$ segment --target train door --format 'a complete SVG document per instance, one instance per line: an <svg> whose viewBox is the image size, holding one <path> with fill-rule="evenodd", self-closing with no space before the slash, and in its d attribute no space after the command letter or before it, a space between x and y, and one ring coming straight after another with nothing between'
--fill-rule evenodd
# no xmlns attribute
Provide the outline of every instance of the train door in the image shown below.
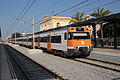
<svg viewBox="0 0 120 80"><path fill-rule="evenodd" d="M67 41L68 33L66 31L63 35L63 39L62 37L63 41L62 39L63 42L62 42L64 49L64 51L67 51Z"/></svg>
<svg viewBox="0 0 120 80"><path fill-rule="evenodd" d="M50 50L51 50L51 42L50 39L51 41L50 37L51 39L50 35L47 35L48 39L47 40L47 49Z"/></svg>

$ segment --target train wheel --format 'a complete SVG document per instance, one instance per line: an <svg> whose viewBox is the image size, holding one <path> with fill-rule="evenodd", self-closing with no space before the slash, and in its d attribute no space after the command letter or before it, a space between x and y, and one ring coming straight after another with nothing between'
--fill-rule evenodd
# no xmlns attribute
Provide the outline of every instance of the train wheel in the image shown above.
<svg viewBox="0 0 120 80"><path fill-rule="evenodd" d="M89 56L90 54L90 52L86 51L81 53L82 55L80 56L84 57L84 58Z"/></svg>

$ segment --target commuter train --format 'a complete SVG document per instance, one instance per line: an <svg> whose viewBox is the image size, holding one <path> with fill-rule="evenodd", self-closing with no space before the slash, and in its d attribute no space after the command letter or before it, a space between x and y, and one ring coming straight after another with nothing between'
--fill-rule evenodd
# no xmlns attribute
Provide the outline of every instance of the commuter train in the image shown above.
<svg viewBox="0 0 120 80"><path fill-rule="evenodd" d="M93 50L92 43L90 37L88 28L86 27L80 26L82 27L73 27L63 26L65 27L60 27L44 31L38 32L35 33L35 38L34 36L35 41L34 45L36 46L34 47L40 48L44 50L47 50L53 52L53 54L58 54L64 56L82 56L86 57L90 55L91 51ZM17 38L16 40L16 44L22 45L24 46L33 47L33 39L32 35L28 35L26 36ZM15 43L15 40L14 39L10 42Z"/></svg>

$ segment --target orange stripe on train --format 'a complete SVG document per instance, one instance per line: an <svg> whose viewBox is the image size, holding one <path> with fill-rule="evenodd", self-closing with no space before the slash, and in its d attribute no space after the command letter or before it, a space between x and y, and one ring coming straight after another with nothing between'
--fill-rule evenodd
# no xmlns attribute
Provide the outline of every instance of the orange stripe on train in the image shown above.
<svg viewBox="0 0 120 80"><path fill-rule="evenodd" d="M67 42L67 46L74 46L72 47L79 46L92 46L91 39L82 39L80 40L68 40Z"/></svg>

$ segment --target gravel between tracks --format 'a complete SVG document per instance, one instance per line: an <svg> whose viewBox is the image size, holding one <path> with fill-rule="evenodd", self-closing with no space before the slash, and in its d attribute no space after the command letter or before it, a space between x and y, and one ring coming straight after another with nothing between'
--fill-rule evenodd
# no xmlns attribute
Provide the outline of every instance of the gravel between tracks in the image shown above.
<svg viewBox="0 0 120 80"><path fill-rule="evenodd" d="M14 46L10 44L8 44L19 51L25 55L29 57L38 63L42 65L48 69L51 70L60 76L62 76L66 79L73 80L119 80L115 78L120 78L120 73L109 71L111 70L107 70L97 67L82 63L77 62L67 59L52 55L44 53L44 52L40 54L28 54L27 50L29 49L24 47L18 46Z"/></svg>

